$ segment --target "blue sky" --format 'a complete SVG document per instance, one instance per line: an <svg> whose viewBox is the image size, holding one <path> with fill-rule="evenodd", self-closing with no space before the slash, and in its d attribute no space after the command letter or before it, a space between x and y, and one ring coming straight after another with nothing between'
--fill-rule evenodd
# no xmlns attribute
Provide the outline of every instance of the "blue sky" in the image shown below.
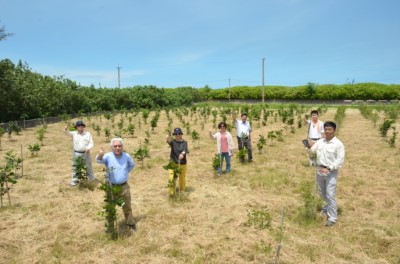
<svg viewBox="0 0 400 264"><path fill-rule="evenodd" d="M155 85L159 87L175 87L184 86L221 88L244 85L253 86L262 84L262 58L265 58L264 71L265 85L280 85L297 86L311 82L319 84L341 84L351 82L372 82L400 84L400 0L394 0L214 0L118 0L114 1L98 0L37 0L33 1L19 0L0 0L0 26L5 26L6 32L15 34L0 42L0 59L10 58L15 64L20 60L27 63L33 71L49 76L63 76L85 86L106 87L118 87L118 64L120 68L120 87L128 87L139 85Z"/></svg>

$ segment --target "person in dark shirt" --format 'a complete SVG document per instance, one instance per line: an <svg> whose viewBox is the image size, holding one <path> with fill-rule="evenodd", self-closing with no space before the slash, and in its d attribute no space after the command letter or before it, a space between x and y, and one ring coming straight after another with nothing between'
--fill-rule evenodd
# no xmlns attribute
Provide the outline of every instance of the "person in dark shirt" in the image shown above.
<svg viewBox="0 0 400 264"><path fill-rule="evenodd" d="M187 159L186 157L189 152L188 147L187 141L183 140L182 136L183 134L181 128L175 128L173 132L174 140L172 140L169 134L166 136L167 144L169 144L171 148L170 157L172 161L178 165L180 170L179 179L179 187L181 191L186 191L186 179L187 163ZM174 180L174 174L173 170L169 170L170 180ZM174 190L170 189L170 195L175 195L175 188L172 189Z"/></svg>

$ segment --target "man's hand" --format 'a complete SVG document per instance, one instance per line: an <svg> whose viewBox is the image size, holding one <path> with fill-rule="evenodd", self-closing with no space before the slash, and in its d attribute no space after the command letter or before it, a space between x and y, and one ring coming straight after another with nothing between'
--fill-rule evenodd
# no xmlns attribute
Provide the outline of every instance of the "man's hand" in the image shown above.
<svg viewBox="0 0 400 264"><path fill-rule="evenodd" d="M67 131L68 127L69 126L65 126L64 129L64 131Z"/></svg>
<svg viewBox="0 0 400 264"><path fill-rule="evenodd" d="M101 147L98 153L98 157L97 155L98 160L102 160L104 155L104 151L103 147Z"/></svg>
<svg viewBox="0 0 400 264"><path fill-rule="evenodd" d="M319 172L322 174L325 174L326 175L330 173L330 170L326 168L320 168Z"/></svg>

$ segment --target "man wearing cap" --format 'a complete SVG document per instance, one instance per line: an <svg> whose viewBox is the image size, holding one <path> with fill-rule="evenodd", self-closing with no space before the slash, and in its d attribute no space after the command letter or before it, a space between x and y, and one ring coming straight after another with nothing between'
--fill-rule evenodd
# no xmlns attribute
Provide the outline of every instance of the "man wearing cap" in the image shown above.
<svg viewBox="0 0 400 264"><path fill-rule="evenodd" d="M309 139L308 146L311 152L317 154L317 163L316 178L320 194L326 203L322 208L321 215L327 215L328 221L325 226L329 227L334 226L338 217L337 213L336 192L337 180L339 173L339 169L344 165L345 151L343 143L335 137L336 123L328 121L324 123L325 134L325 138L315 142Z"/></svg>
<svg viewBox="0 0 400 264"><path fill-rule="evenodd" d="M95 180L95 178L92 167L92 162L90 152L94 145L92 137L90 133L86 131L84 131L85 125L82 121L77 121L75 125L75 131L68 131L68 126L64 126L64 133L68 135L72 136L73 146L73 156L72 175L72 179L70 185L73 186L77 186L78 180L76 173L76 159L81 156L85 162L86 166L86 172L89 180L91 181Z"/></svg>
<svg viewBox="0 0 400 264"><path fill-rule="evenodd" d="M237 132L238 146L239 150L243 149L244 146L247 149L248 153L248 162L252 162L253 161L252 152L251 139L250 135L251 129L250 123L247 120L247 116L246 112L241 114L241 119L236 119L236 115L234 112L232 115L233 121L235 124ZM240 161L244 163L244 157L240 157Z"/></svg>
<svg viewBox="0 0 400 264"><path fill-rule="evenodd" d="M174 162L180 166L179 183L179 187L181 191L185 191L186 187L186 180L187 162L186 155L189 153L187 141L183 140L182 136L183 134L181 128L175 128L173 131L173 135L176 137L173 141L168 133L167 137L166 135L167 144L169 144L171 148L170 157ZM172 170L169 171L170 175L170 180L173 180L174 175ZM172 189L174 190L170 190L170 195L174 195L176 190Z"/></svg>

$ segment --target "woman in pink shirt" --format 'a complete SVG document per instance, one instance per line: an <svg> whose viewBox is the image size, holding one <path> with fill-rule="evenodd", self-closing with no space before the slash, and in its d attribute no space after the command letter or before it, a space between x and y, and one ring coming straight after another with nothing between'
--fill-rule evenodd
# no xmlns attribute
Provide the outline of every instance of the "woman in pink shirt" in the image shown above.
<svg viewBox="0 0 400 264"><path fill-rule="evenodd" d="M232 136L231 136L230 132L226 131L226 124L225 122L221 122L217 125L220 131L213 135L211 129L209 131L210 138L218 140L217 141L217 147L221 165L218 169L218 174L221 175L222 171L223 158L226 162L226 173L230 173L231 167L230 159L233 154L234 147L233 142Z"/></svg>

